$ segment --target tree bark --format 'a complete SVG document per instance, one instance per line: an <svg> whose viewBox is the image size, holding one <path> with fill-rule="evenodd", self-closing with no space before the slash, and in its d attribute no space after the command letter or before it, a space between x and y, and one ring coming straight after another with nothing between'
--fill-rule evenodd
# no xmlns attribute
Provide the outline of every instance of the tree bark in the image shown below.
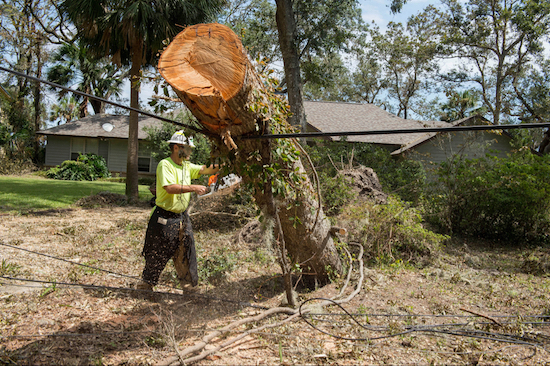
<svg viewBox="0 0 550 366"><path fill-rule="evenodd" d="M129 116L129 130L127 156L126 187L126 195L129 202L136 202L138 199L138 150L139 146L138 135L139 128L138 119L138 113L132 110ZM130 99L130 104L132 108L139 109L139 81L142 57L142 48L137 46L133 48L132 65L130 71L131 92ZM137 42L138 45L143 43Z"/></svg>
<svg viewBox="0 0 550 366"><path fill-rule="evenodd" d="M276 0L277 9L276 14L276 19L279 41L283 59L288 98L293 115L289 119L290 125L298 126L302 132L306 132L306 120L303 100L302 83L300 69L300 60L296 43L296 24L293 11L292 0Z"/></svg>
<svg viewBox="0 0 550 366"><path fill-rule="evenodd" d="M244 179L258 183L265 182L267 175L265 171L260 172L258 178L243 174L244 166L254 164L266 167L271 160L270 151L258 140L238 138L244 135L269 133L271 118L276 114L274 102L266 97L264 86L248 58L238 37L228 28L219 24L200 24L187 28L173 39L159 60L159 71L203 126L211 133L220 137L213 141L222 154L233 157L231 168ZM306 178L298 194L299 205L291 205L292 209L287 209L291 203L290 199L275 197L276 210L267 210L278 212L287 250L293 262L301 265L303 272L314 275L322 284L328 281L330 272L339 273L343 269L330 233L330 223L324 215L300 160L292 162L277 161L283 168L283 172L296 172ZM257 188L254 195L259 207L269 208L271 191ZM259 161L256 157L258 153L263 158Z"/></svg>

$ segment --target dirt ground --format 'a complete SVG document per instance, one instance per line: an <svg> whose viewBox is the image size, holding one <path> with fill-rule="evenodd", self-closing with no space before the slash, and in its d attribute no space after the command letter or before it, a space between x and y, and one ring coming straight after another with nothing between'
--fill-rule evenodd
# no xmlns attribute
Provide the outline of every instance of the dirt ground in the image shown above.
<svg viewBox="0 0 550 366"><path fill-rule="evenodd" d="M196 289L179 291L174 270L170 262L153 297L131 290L141 272L143 261L140 255L150 207L112 206L85 208L76 205L69 209L24 214L0 213L0 333L0 364L15 365L61 364L66 365L145 365L156 364L197 343L211 331L265 310L247 304L269 308L279 306L283 289L278 265L271 251L262 243L260 226L250 218L239 218L239 213L194 212L201 281ZM323 314L306 318L317 330L301 319L248 336L198 362L205 365L265 365L323 364L338 365L373 364L542 365L550 362L550 278L546 275L527 274L524 267L530 248L499 248L454 240L432 266L420 269L398 263L390 266L364 269L364 281L358 294L340 307L328 306L318 311ZM299 290L300 300L334 297L345 282L342 278L316 291ZM282 314L222 334L216 341L228 339L252 328L284 320ZM355 261L353 275L344 297L354 290L360 278ZM356 257L358 251L349 246Z"/></svg>

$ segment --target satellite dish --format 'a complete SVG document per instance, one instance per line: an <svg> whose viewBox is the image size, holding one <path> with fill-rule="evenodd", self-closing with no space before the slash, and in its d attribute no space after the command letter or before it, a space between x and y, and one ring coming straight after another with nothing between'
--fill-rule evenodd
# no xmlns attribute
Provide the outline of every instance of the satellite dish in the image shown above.
<svg viewBox="0 0 550 366"><path fill-rule="evenodd" d="M114 126L113 124L107 122L107 123L102 124L102 128L107 132L111 132L113 130Z"/></svg>

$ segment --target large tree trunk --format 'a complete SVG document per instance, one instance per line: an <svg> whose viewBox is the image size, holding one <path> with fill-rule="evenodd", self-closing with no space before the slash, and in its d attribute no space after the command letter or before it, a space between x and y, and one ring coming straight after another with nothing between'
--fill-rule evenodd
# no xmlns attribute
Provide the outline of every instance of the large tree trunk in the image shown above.
<svg viewBox="0 0 550 366"><path fill-rule="evenodd" d="M276 14L276 18L279 42L283 58L284 67L288 98L291 109L293 114L289 120L291 124L299 127L303 133L306 131L306 120L303 100L302 83L300 69L300 60L296 43L296 25L293 8L292 0L276 0L277 9Z"/></svg>
<svg viewBox="0 0 550 366"><path fill-rule="evenodd" d="M214 141L221 153L234 157L232 168L239 175L246 165L271 162L270 150L266 148L266 140L240 139L238 136L269 133L270 129L270 120L274 110L273 101L266 97L264 86L248 58L238 37L228 28L219 24L200 24L187 28L175 38L163 53L159 61L159 71L203 126L214 135L219 135L220 139ZM301 265L304 272L315 275L322 283L326 283L330 271L341 273L341 263L330 233L330 224L320 208L313 188L305 173L301 160L291 162L277 161L285 165L283 171L292 172L296 171L305 176L306 180L298 194L300 205L287 210L290 200L275 198L276 209L270 209L270 195L265 193L265 189L257 189L255 195L256 202L267 211L279 216L287 250L292 260ZM261 178L265 171L255 178L242 173L243 179L253 180L257 179L255 183L265 182L267 178ZM260 163L256 157L259 153L262 158ZM250 108L259 105L267 108Z"/></svg>

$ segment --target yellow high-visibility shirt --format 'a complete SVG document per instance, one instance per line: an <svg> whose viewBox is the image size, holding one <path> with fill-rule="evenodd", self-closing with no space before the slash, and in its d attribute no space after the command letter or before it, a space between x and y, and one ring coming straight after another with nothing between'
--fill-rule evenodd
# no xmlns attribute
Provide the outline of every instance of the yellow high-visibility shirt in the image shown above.
<svg viewBox="0 0 550 366"><path fill-rule="evenodd" d="M157 167L156 174L156 189L157 197L155 202L157 206L165 210L177 213L182 212L186 210L190 201L191 192L176 194L168 194L164 188L165 187L173 184L190 185L192 179L197 179L200 175L200 171L203 165L197 165L183 160L182 165L178 165L169 157L160 161Z"/></svg>

